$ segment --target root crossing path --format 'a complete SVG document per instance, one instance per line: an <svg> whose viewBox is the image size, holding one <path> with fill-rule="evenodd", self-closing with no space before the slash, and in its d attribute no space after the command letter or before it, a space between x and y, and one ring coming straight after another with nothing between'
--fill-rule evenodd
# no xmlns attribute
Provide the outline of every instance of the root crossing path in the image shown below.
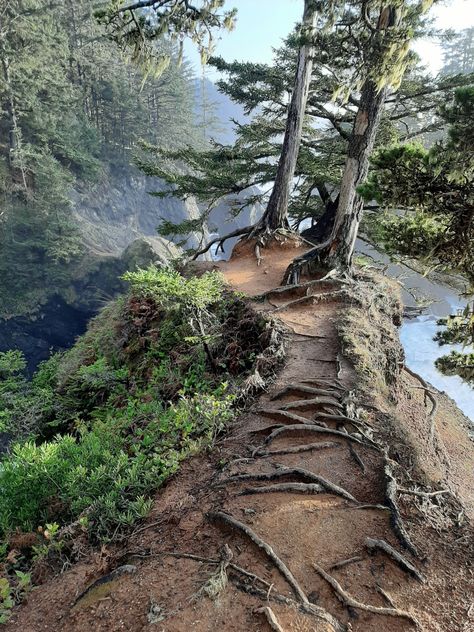
<svg viewBox="0 0 474 632"><path fill-rule="evenodd" d="M355 403L356 374L342 354L336 326L347 299L344 287L333 282L276 292L287 265L303 248L291 242L264 251L258 266L251 246L243 247L231 261L219 266L234 288L252 297L266 295L254 304L263 311L272 312L289 328L286 363L274 382L207 455L193 457L157 496L150 520L118 547L106 547L35 591L6 628L12 630L87 632L156 630L160 632L262 631L307 632L398 632L416 630L431 632L474 631L473 575L467 559L471 530L455 525L443 530L443 519L449 520L448 492L429 495L403 494L401 490L414 485L414 469L399 482L399 465L377 429L378 413ZM308 294L322 296L316 301L297 301ZM96 582L108 572L110 579Z"/></svg>

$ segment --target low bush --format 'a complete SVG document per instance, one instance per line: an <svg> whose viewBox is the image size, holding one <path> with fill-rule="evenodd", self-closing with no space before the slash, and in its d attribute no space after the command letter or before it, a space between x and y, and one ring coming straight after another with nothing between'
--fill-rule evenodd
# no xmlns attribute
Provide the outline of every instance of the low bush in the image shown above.
<svg viewBox="0 0 474 632"><path fill-rule="evenodd" d="M204 446L211 445L232 414L232 406L239 381L251 372L255 359L265 346L268 330L266 321L256 315L238 298L225 290L221 277L213 272L187 280L174 271L151 268L126 275L131 285L130 294L108 305L91 323L87 332L69 351L56 355L41 365L30 382L23 377L24 359L17 351L0 354L0 429L10 433L14 441L0 464L0 535L7 541L11 532L35 532L41 524L56 523L61 527L81 516L93 540L107 541L126 531L136 520L144 517L150 509L150 496L178 467L182 459Z"/></svg>

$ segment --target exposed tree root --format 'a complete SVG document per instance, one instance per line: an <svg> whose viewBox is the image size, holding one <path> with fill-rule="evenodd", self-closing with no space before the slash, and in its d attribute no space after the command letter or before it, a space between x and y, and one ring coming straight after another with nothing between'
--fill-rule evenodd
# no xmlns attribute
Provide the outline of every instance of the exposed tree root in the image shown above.
<svg viewBox="0 0 474 632"><path fill-rule="evenodd" d="M338 582L330 575L324 571L321 567L314 563L313 562L313 567L318 574L333 588L339 600L347 607L361 610L375 614L382 615L404 618L410 621L417 629L421 630L421 627L418 621L411 613L395 608L378 607L362 603L358 601L346 592Z"/></svg>
<svg viewBox="0 0 474 632"><path fill-rule="evenodd" d="M398 487L389 462L387 455L385 457L384 474L386 487L385 490L385 495L386 501L391 511L392 519L392 524L394 531L402 545L406 548L414 555L418 558L418 552L411 540L407 532L403 523L398 505L397 496Z"/></svg>
<svg viewBox="0 0 474 632"><path fill-rule="evenodd" d="M384 540L371 538L367 537L365 543L366 546L369 551L380 550L384 552L398 564L402 569L410 574L421 582L425 582L424 576L417 570L415 566L408 561L405 557Z"/></svg>
<svg viewBox="0 0 474 632"><path fill-rule="evenodd" d="M313 482L322 485L326 491L342 497L346 499L358 503L357 499L345 489L326 479L319 475L302 468L294 467L290 468L279 465L279 471L288 473L290 475L298 475L304 477Z"/></svg>
<svg viewBox="0 0 474 632"><path fill-rule="evenodd" d="M264 541L247 525L238 521L230 515L218 511L209 513L209 518L216 522L221 522L244 534L261 549L262 549L289 584L299 601L303 603L309 603L307 596L301 588L291 572L281 559L276 555L271 546Z"/></svg>
<svg viewBox="0 0 474 632"><path fill-rule="evenodd" d="M280 419L284 422L289 423L304 423L308 425L315 425L313 420L294 413L289 412L279 409L259 409L257 412L263 416L268 417L272 419Z"/></svg>
<svg viewBox="0 0 474 632"><path fill-rule="evenodd" d="M266 493L291 493L314 494L318 494L325 491L321 485L310 483L305 483L292 482L288 483L283 483L266 486L245 488L237 495L252 495Z"/></svg>
<svg viewBox="0 0 474 632"><path fill-rule="evenodd" d="M262 452L259 453L259 456L264 458L269 457L288 454L295 454L315 450L320 450L328 448L333 448L338 446L340 444L333 442L320 442L318 443L314 443L303 445L291 447L284 449Z"/></svg>
<svg viewBox="0 0 474 632"><path fill-rule="evenodd" d="M283 227L272 229L267 225L262 217L256 224L250 225L236 230L226 234L226 235L217 237L206 244L206 246L194 253L191 260L195 260L201 255L206 253L214 245L218 243L216 253L220 250L224 253L224 243L228 240L234 237L242 237L246 236L248 239L257 238L258 251L255 247L255 253L257 260L257 264L260 265L261 256L260 255L260 248L265 246L267 241L273 238L278 239L278 235L285 237L294 236L302 242L305 241L301 236Z"/></svg>
<svg viewBox="0 0 474 632"><path fill-rule="evenodd" d="M347 628L331 615L323 610L325 614L324 618L319 607L311 603L302 603L280 594L272 590L271 595L253 585L249 585L241 582L235 582L236 587L246 593L259 598L265 601L272 601L276 603L286 605L303 614L322 619L331 626L334 632L348 632Z"/></svg>
<svg viewBox="0 0 474 632"><path fill-rule="evenodd" d="M334 564L330 567L330 570L334 570L339 569L351 564L359 562L364 560L365 559L361 556L355 556L341 561Z"/></svg>
<svg viewBox="0 0 474 632"><path fill-rule="evenodd" d="M433 442L436 429L435 422L435 416L438 408L438 404L437 400L432 393L426 381L418 374L405 365L404 368L407 373L419 381L425 393L425 404L428 397L432 404L432 408L429 414L430 422L430 442Z"/></svg>
<svg viewBox="0 0 474 632"><path fill-rule="evenodd" d="M349 283L349 281L328 278L330 279L314 279L301 283L289 285L284 285L277 288L274 288L256 297L257 300L263 300L273 296L280 296L283 294L302 291L307 292L314 287L323 286L322 289L331 288L338 286L344 283Z"/></svg>
<svg viewBox="0 0 474 632"><path fill-rule="evenodd" d="M327 623L333 626L336 632L343 632L344 628L336 619L322 608L314 604L310 603L306 595L291 572L281 559L276 555L271 546L261 539L251 528L237 520L228 514L219 511L209 513L209 518L216 522L221 522L244 534L261 549L262 549L289 584L296 596L299 602L312 614Z"/></svg>
<svg viewBox="0 0 474 632"><path fill-rule="evenodd" d="M264 614L269 625L274 632L285 632L279 623L275 615L269 606L265 606L254 611L255 612Z"/></svg>
<svg viewBox="0 0 474 632"><path fill-rule="evenodd" d="M258 453L263 447L271 444L275 439L284 434L302 433L306 433L310 434L314 433L327 434L333 435L362 445L362 441L350 434L314 425L304 424L296 424L291 426L284 426L276 429L269 435L266 438L263 445L254 452L254 455L258 455Z"/></svg>
<svg viewBox="0 0 474 632"><path fill-rule="evenodd" d="M324 293L305 296L288 302L274 309L272 313L280 312L293 307L301 305L308 305L335 302L341 302L345 300L349 300L353 298L352 295L345 290L336 290L336 291Z"/></svg>
<svg viewBox="0 0 474 632"><path fill-rule="evenodd" d="M213 565L218 565L223 561L219 559L208 558L191 554L172 551L164 551L166 552L150 553L128 553L127 558L135 558L164 557L168 556L180 559L189 559L203 563ZM268 591L271 587L271 585L263 579L256 575L231 562L226 566L236 572L252 580L261 583Z"/></svg>
<svg viewBox="0 0 474 632"><path fill-rule="evenodd" d="M273 400L277 399L291 393L304 393L313 395L317 396L326 397L339 398L340 394L334 390L322 389L317 388L309 386L302 384L290 384L273 395L270 399Z"/></svg>
<svg viewBox="0 0 474 632"><path fill-rule="evenodd" d="M349 451L351 455L358 465L362 471L364 475L366 471L366 467L365 464L354 447L352 443L348 443L349 449Z"/></svg>
<svg viewBox="0 0 474 632"><path fill-rule="evenodd" d="M291 483L288 485L300 485L299 489L295 488L287 491L298 491L302 493L319 493L324 490L325 491L337 495L354 502L358 502L350 493L341 487L327 480L321 476L302 468L296 467L292 468L278 465L278 469L273 472L265 473L246 473L233 476L226 479L221 484L252 480L255 481L270 481L290 477L299 477L311 481L312 484L321 489L317 490L309 488L311 486L303 487L301 483ZM282 488L271 490L268 488L254 488L260 490L266 489L266 491L284 491ZM251 492L245 489L245 493L265 493L260 491Z"/></svg>
<svg viewBox="0 0 474 632"><path fill-rule="evenodd" d="M301 383L308 384L315 384L321 386L330 387L342 391L347 391L347 389L342 383L339 379L323 378L307 378L301 380Z"/></svg>
<svg viewBox="0 0 474 632"><path fill-rule="evenodd" d="M213 245L218 244L216 251L217 253L219 249L224 252L223 246L226 241L234 237L242 236L250 234L254 227L255 226L251 225L231 232L227 234L222 237L218 237L214 239L207 243L205 247L201 249L194 253L192 260L196 260L200 256L206 253Z"/></svg>
<svg viewBox="0 0 474 632"><path fill-rule="evenodd" d="M280 406L280 410L304 409L311 408L317 406L332 406L336 408L342 409L342 404L335 399L331 397L315 397L308 399L296 400Z"/></svg>

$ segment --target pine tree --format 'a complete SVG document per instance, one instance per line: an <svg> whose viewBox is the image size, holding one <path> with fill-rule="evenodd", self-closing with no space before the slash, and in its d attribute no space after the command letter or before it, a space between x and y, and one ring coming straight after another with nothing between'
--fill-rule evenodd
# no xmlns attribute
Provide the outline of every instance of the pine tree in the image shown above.
<svg viewBox="0 0 474 632"><path fill-rule="evenodd" d="M440 72L444 75L469 74L474 72L474 27L470 27L454 34L452 34L444 40L442 44L443 54L443 66Z"/></svg>
<svg viewBox="0 0 474 632"><path fill-rule="evenodd" d="M361 35L365 40L361 57L367 65L360 72L358 79L361 90L351 134L348 141L348 149L340 189L337 209L330 237L293 263L288 270L288 282L297 283L302 269L310 269L315 263L337 274L350 272L355 244L363 212L363 201L357 190L367 176L370 158L381 119L384 105L390 90L395 93L400 85L409 62L409 44L420 19L430 4L402 0L388 5L384 2L357 3L351 17L345 19L362 28Z"/></svg>
<svg viewBox="0 0 474 632"><path fill-rule="evenodd" d="M184 198L193 194L203 206L202 218L190 224L177 226L164 221L160 230L164 234L185 234L189 229L196 230L206 223L210 209L225 197L230 201L233 213L237 214L247 205L255 202L268 205L268 193L276 177L278 159L282 153L288 98L292 93L301 41L296 30L277 53L273 65L235 62L228 63L220 58L211 58L210 63L227 76L218 83L219 89L244 107L246 114L257 112L250 123L237 125L234 145L224 146L217 143L208 150L200 152L191 148L169 153L156 147L153 154L143 158L141 165L146 173L159 176L169 184L168 194ZM355 17L350 27L353 37L349 37L342 19L317 28L314 38L311 89L305 112L305 120L288 209L289 217L295 228L308 217L317 223L303 234L314 242L325 241L330 235L339 200L338 194L349 138L360 96L359 76L366 66L362 57L365 28ZM398 92L390 94L385 101L382 118L375 144L381 145L438 132L444 124L435 113L454 86L466 83L467 77L444 77L436 80L416 65L416 55L408 53L413 66L406 73ZM345 78L346 98L333 105L333 97L343 87ZM426 114L426 119L418 119L420 113ZM220 236L214 243L223 243Z"/></svg>
<svg viewBox="0 0 474 632"><path fill-rule="evenodd" d="M89 0L68 0L63 3L52 3L48 0L13 0L0 4L0 251L0 315L7 316L33 312L53 294L65 290L79 266L86 266L81 234L71 215L70 190L76 185L80 186L103 177L110 164L128 171L133 152L138 151L140 139L157 142L170 149L190 141L196 148L201 141L195 125L194 77L186 64L178 65L176 47L168 43L158 44L170 55L171 61L167 70L157 79L149 78L144 85L142 72L122 59L115 44L109 41L93 16Z"/></svg>

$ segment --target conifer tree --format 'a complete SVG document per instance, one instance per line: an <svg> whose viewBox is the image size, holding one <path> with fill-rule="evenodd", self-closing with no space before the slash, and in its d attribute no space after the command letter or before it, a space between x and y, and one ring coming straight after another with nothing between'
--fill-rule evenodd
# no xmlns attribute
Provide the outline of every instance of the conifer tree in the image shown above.
<svg viewBox="0 0 474 632"><path fill-rule="evenodd" d="M367 176L370 156L373 150L376 134L380 124L383 108L390 90L395 91L399 88L409 61L409 45L415 29L431 3L406 0L389 3L383 2L355 2L353 17L343 18L361 26L361 36L364 40L361 58L367 65L361 69L358 79L361 89L357 110L348 143L348 149L340 189L337 209L330 237L293 263L288 270L288 283L298 282L301 269L310 269L315 263L328 269L331 274L350 273L355 244L363 211L363 201L357 190Z"/></svg>

